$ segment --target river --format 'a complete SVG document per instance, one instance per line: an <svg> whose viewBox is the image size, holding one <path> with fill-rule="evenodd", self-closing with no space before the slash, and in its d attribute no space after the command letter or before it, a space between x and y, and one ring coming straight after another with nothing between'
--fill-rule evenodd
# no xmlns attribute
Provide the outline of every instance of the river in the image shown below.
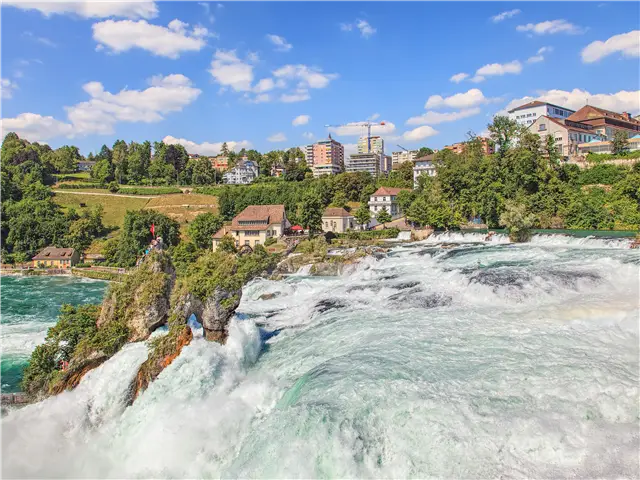
<svg viewBox="0 0 640 480"><path fill-rule="evenodd" d="M55 325L61 305L66 303L74 305L89 303L101 303L107 283L75 277L53 276L2 276L0 283L1 292L0 337L2 348L1 367L2 393L20 391L19 385L22 378L22 373L34 348L44 340L48 328Z"/></svg>
<svg viewBox="0 0 640 480"><path fill-rule="evenodd" d="M426 241L395 246L385 259L367 258L350 273L335 278L294 275L283 281L255 280L246 288L226 346L206 342L197 324L192 325L196 337L131 407L124 408L125 391L148 353L145 343L130 344L103 365L86 376L77 389L10 413L3 421L2 472L6 477L125 478L421 478L430 477L451 478L639 478L639 327L640 251L629 250L629 240L575 239L553 235L534 238L531 244L513 246L500 234L485 244L477 233L433 236ZM263 293L277 294L270 300L259 299Z"/></svg>

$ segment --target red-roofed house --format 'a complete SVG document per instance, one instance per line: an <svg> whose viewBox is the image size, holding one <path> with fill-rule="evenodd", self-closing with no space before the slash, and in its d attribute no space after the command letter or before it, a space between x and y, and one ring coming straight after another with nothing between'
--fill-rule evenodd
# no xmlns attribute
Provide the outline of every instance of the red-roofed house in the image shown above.
<svg viewBox="0 0 640 480"><path fill-rule="evenodd" d="M282 235L285 230L291 225L286 217L284 205L250 205L244 209L241 213L234 217L230 226L225 226L213 235L213 250L215 251L221 239L227 234L231 235L238 247L246 245L253 247L259 244L264 244L268 238L276 238Z"/></svg>
<svg viewBox="0 0 640 480"><path fill-rule="evenodd" d="M381 187L371 195L369 203L370 210L374 218L384 207L390 215L394 218L402 215L402 212L397 202L397 196L400 191L405 190L409 190L411 189L403 188Z"/></svg>
<svg viewBox="0 0 640 480"><path fill-rule="evenodd" d="M567 157L578 155L578 145L584 143L603 139L592 126L579 122L574 122L567 120L562 120L545 116L541 116L528 129L530 132L538 134L541 138L541 144L545 145L547 136L551 135L554 139L557 150L563 157Z"/></svg>

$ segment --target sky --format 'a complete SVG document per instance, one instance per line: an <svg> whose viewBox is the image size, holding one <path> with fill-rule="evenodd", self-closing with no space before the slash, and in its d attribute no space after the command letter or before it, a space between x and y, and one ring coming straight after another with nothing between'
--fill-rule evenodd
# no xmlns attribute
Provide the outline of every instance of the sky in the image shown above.
<svg viewBox="0 0 640 480"><path fill-rule="evenodd" d="M384 136L386 152L423 147L439 148L467 138L468 131L482 136L494 115L536 98L578 110L587 103L620 112L640 113L640 2L401 2L155 2L147 0L135 2L40 3L4 0L0 11L2 50L0 66L2 135L14 130L20 137L54 146L76 144L85 155L117 140L180 143L191 153L217 155L223 142L236 149L254 148L262 152L309 144L330 134L352 152L365 128L348 123L373 121L372 133Z"/></svg>

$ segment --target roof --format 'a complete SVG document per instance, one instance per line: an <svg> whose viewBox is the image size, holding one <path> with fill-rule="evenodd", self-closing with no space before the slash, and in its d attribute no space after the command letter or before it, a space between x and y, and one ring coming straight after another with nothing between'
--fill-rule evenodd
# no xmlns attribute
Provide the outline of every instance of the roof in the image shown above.
<svg viewBox="0 0 640 480"><path fill-rule="evenodd" d="M569 125L562 120L553 117L543 116L539 116L535 123L541 119L545 119L550 121L568 130L579 131L588 130L594 127L584 124L580 124L579 126ZM577 121L572 123L578 123Z"/></svg>
<svg viewBox="0 0 640 480"><path fill-rule="evenodd" d="M343 208L326 208L324 212L323 217L351 217L352 215L347 211Z"/></svg>
<svg viewBox="0 0 640 480"><path fill-rule="evenodd" d="M246 208L232 220L232 229L251 230L266 230L270 225L280 223L285 217L285 207L282 203L281 205L251 205ZM261 224L253 225L241 225L240 222L250 222L248 221L258 222L262 222Z"/></svg>
<svg viewBox="0 0 640 480"><path fill-rule="evenodd" d="M413 159L414 162L427 161L434 161L435 159L435 153L433 154L431 154L420 157Z"/></svg>
<svg viewBox="0 0 640 480"><path fill-rule="evenodd" d="M73 255L75 253L75 249L71 248L66 248L46 247L35 256L31 260L55 260L70 259Z"/></svg>
<svg viewBox="0 0 640 480"><path fill-rule="evenodd" d="M228 226L224 226L218 230L212 237L214 239L219 239L223 238L226 234L228 234L230 230L230 227Z"/></svg>
<svg viewBox="0 0 640 480"><path fill-rule="evenodd" d="M377 190L377 191L372 194L372 196L377 196L388 195L393 196L397 195L400 191L406 190L410 190L411 189L403 188L381 187Z"/></svg>
<svg viewBox="0 0 640 480"><path fill-rule="evenodd" d="M631 117L627 118L621 114L590 105L586 105L567 118L568 120L578 122L600 118L612 118L621 121L637 125L640 125L639 121Z"/></svg>
<svg viewBox="0 0 640 480"><path fill-rule="evenodd" d="M291 230L296 231L300 231L304 230L302 226L298 225L295 225L291 227Z"/></svg>
<svg viewBox="0 0 640 480"><path fill-rule="evenodd" d="M527 103L515 108L511 110L509 110L509 113L520 110L534 107L547 105L569 111L575 112L575 111L567 108L546 102L537 101L533 101L528 103Z"/></svg>

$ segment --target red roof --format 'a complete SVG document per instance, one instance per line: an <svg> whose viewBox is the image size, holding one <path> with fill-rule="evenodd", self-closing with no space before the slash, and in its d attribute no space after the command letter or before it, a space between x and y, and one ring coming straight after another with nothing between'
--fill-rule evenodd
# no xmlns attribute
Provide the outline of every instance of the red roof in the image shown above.
<svg viewBox="0 0 640 480"><path fill-rule="evenodd" d="M304 230L303 227L302 227L298 225L295 225L291 227L291 230L296 231L302 231Z"/></svg>
<svg viewBox="0 0 640 480"><path fill-rule="evenodd" d="M268 229L271 224L279 224L285 220L285 209L284 205L251 205L246 208L232 220L232 230L255 230L259 231Z"/></svg>
<svg viewBox="0 0 640 480"><path fill-rule="evenodd" d="M393 196L397 195L400 191L407 190L411 190L407 188L380 187L372 196L381 196L386 195Z"/></svg>
<svg viewBox="0 0 640 480"><path fill-rule="evenodd" d="M343 208L335 208L331 207L333 208L326 208L324 212L323 217L350 217L351 215L350 213Z"/></svg>

